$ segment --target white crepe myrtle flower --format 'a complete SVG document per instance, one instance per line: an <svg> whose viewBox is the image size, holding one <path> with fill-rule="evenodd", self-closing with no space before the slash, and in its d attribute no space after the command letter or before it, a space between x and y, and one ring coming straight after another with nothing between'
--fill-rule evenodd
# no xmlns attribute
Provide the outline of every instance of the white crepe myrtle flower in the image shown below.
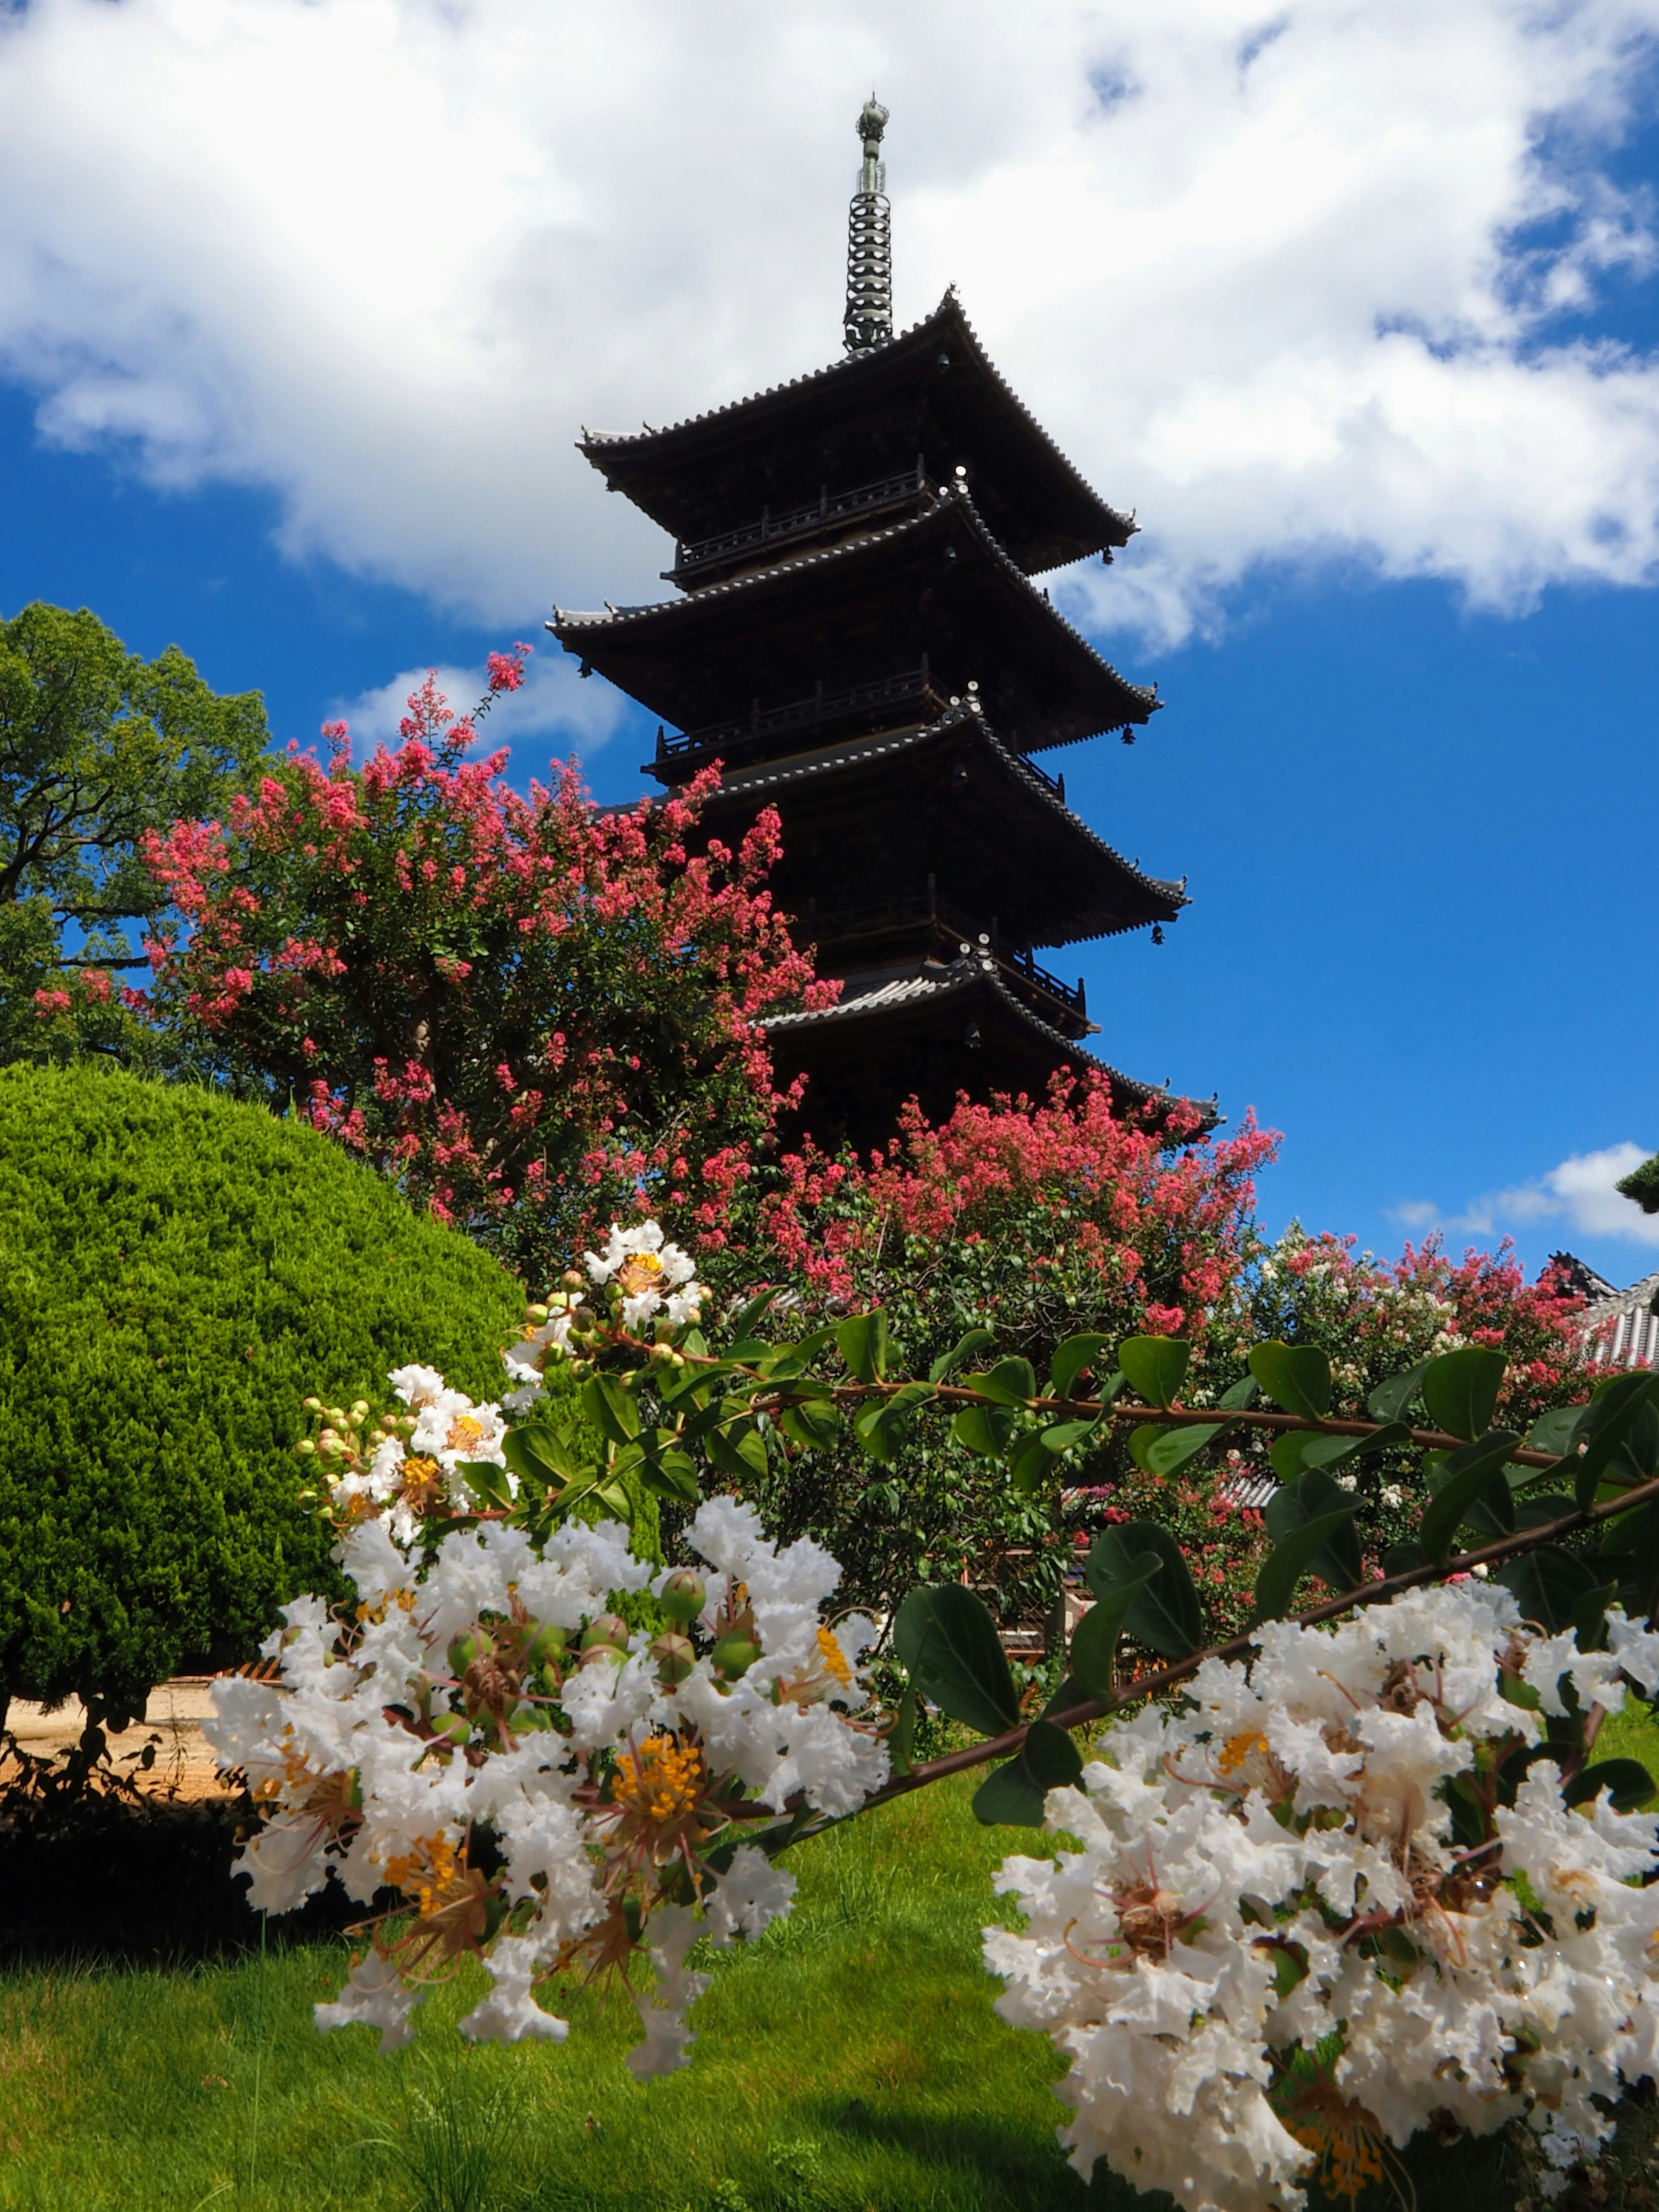
<svg viewBox="0 0 1659 2212"><path fill-rule="evenodd" d="M702 1612L672 1637L623 1624L616 1608L668 1574L636 1555L621 1523L564 1522L539 1540L501 1519L450 1528L433 1547L398 1542L399 1504L421 1455L410 1452L349 1498L336 1553L360 1601L343 1621L313 1597L294 1601L264 1647L270 1678L221 1680L205 1731L224 1767L245 1772L264 1820L241 1848L238 1867L261 1910L289 1911L335 1879L366 1905L390 1887L404 1906L379 1922L338 1997L316 2008L318 2027L374 2026L386 2051L408 2041L419 1994L468 1955L483 1960L492 1986L460 2024L470 2039L563 2039L568 2024L541 1999L556 1977L619 1970L641 1950L655 1961L656 1983L635 1992L646 2035L629 2063L641 2077L683 2063L693 2038L685 2014L708 1980L685 1965L692 1942L751 1940L791 1906L794 1884L751 1838L787 1832L778 1815L852 1814L888 1777L888 1758L860 1668L875 1629L859 1617L828 1626L821 1612L840 1578L836 1562L817 1543L771 1544L752 1508L720 1498L701 1507L690 1530ZM433 1370L404 1370L409 1403L434 1419L454 1419L453 1394ZM472 1853L481 1834L492 1844L482 1866Z"/></svg>
<svg viewBox="0 0 1659 2212"><path fill-rule="evenodd" d="M635 1332L660 1312L676 1327L696 1320L708 1292L695 1281L695 1263L678 1245L665 1241L660 1224L652 1219L625 1231L613 1223L604 1252L584 1255L590 1281L600 1287L614 1283L622 1293L622 1319L624 1328Z"/></svg>
<svg viewBox="0 0 1659 2212"><path fill-rule="evenodd" d="M1268 1625L1252 1663L1203 1662L1176 1711L1152 1707L1112 1729L1078 1787L1050 1794L1048 1826L1067 1840L1054 1859L1010 1857L997 1878L1024 1916L1022 1929L986 1930L986 1962L1003 1979L1002 2016L1047 2033L1069 2066L1058 2091L1072 2113L1061 2136L1085 2178L1100 2157L1142 2190L1165 2189L1187 2212L1292 2212L1316 2172L1329 2191L1352 2194L1384 2174L1388 2154L1440 2114L1479 2134L1523 2116L1540 2136L1556 2186L1612 2132L1606 2109L1625 2085L1659 2071L1659 1820L1565 1802L1559 1765L1534 1755L1505 1805L1493 1779L1504 1760L1536 1747L1542 1731L1527 1696L1563 1712L1567 1682L1583 1704L1618 1705L1621 1648L1645 1668L1649 1634L1611 1613L1606 1652L1528 1631L1507 1591L1471 1581L1411 1592L1327 1630ZM1473 1845L1452 1808L1486 1804L1486 1840Z"/></svg>

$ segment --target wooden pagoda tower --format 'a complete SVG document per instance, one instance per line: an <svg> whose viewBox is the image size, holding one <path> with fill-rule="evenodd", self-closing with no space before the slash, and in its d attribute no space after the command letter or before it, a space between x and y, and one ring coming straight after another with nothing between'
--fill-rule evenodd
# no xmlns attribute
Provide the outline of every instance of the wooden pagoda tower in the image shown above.
<svg viewBox="0 0 1659 2212"><path fill-rule="evenodd" d="M1041 1095L1060 1066L1107 1073L1119 1110L1158 1116L1166 1094L1119 1073L1088 1052L1085 993L1038 963L1035 951L1173 922L1185 891L1125 860L1067 808L1064 781L1033 758L1114 730L1132 739L1159 705L1153 690L1126 681L1061 617L1034 577L1127 544L1136 525L1099 499L1036 423L987 358L952 289L928 318L898 337L892 332L889 210L879 149L887 113L872 100L858 119L865 157L851 218L845 357L825 369L670 428L622 436L585 431L579 449L617 489L674 537L673 599L593 613L557 609L548 627L566 647L663 719L649 772L671 790L717 761L724 778L704 827L732 843L764 805L779 809L784 850L773 889L842 992L833 1009L774 1018L768 1036L781 1078L808 1074L805 1124L822 1142L881 1142L913 1092L933 1120L949 1115L958 1092Z"/></svg>

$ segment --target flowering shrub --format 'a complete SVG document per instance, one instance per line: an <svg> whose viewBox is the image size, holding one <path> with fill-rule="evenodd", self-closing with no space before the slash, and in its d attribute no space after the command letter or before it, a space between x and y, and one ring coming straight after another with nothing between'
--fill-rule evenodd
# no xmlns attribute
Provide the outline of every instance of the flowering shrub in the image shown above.
<svg viewBox="0 0 1659 2212"><path fill-rule="evenodd" d="M1627 1672L1650 1694L1659 1680L1659 1637L1611 1613L1605 1651L1528 1631L1510 1592L1468 1584L1411 1592L1332 1630L1267 1625L1254 1665L1206 1661L1177 1711L1150 1705L1104 1740L1104 1756L1048 1802L1048 1826L1081 1843L1053 1860L1012 1857L997 1877L1025 1916L1024 1931L987 1930L986 1961L1007 1984L997 2009L1013 2024L1045 2029L1071 2062L1058 2091L1074 2115L1062 2133L1085 2179L1100 2156L1143 2189L1166 2189L1182 2207L1249 2212L1298 2204L1315 2171L1328 2191L1350 2197L1384 2174L1388 2152L1432 2123L1484 2134L1522 2116L1541 2138L1551 2196L1613 2131L1602 2100L1659 2069L1659 1820L1621 1809L1594 1770L1563 1794L1566 1747L1547 1734L1572 1710L1618 1711Z"/></svg>
<svg viewBox="0 0 1659 2212"><path fill-rule="evenodd" d="M597 811L572 769L523 798L504 781L505 752L474 759L477 716L454 717L430 679L411 699L398 744L354 768L345 725L332 725L327 763L293 750L220 820L181 822L143 844L149 866L183 921L152 941L154 1018L198 1040L226 1078L295 1098L308 1118L391 1176L414 1199L495 1245L526 1278L538 1279L649 1182L719 1244L779 1108L758 1018L775 1006L825 1004L835 987L814 982L763 887L778 842L776 815L763 813L735 853L715 842L694 858L685 845L710 777L657 808ZM525 647L492 659L491 694L514 688Z"/></svg>
<svg viewBox="0 0 1659 2212"><path fill-rule="evenodd" d="M1044 1365L1059 1343L1082 1327L1115 1336L1146 1326L1203 1337L1211 1308L1226 1294L1255 1249L1253 1177L1278 1143L1249 1120L1236 1135L1192 1142L1198 1116L1180 1105L1163 1132L1114 1116L1106 1082L1058 1078L1044 1103L963 1104L937 1129L908 1109L897 1139L868 1162L828 1158L811 1147L781 1162L762 1212L758 1267L787 1284L811 1318L878 1304L911 1362L923 1370L971 1331L990 1332L1008 1352ZM1050 1603L1073 1544L1048 1499L1004 1480L1001 1469L953 1439L948 1419L938 1414L911 1425L902 1471L873 1470L855 1443L770 1461L765 1486L752 1489L771 1526L831 1543L858 1601L885 1609L921 1577L968 1575L992 1589L1005 1620L1029 1620ZM1121 1456L1117 1455L1087 1480L1104 1483Z"/></svg>
<svg viewBox="0 0 1659 2212"><path fill-rule="evenodd" d="M882 1312L855 1313L781 1342L763 1333L774 1291L731 1318L729 1351L709 1349L694 1264L650 1222L611 1236L526 1316L507 1355L513 1402L476 1404L427 1367L395 1370L396 1409L325 1407L313 1443L358 1606L339 1620L313 1599L288 1606L261 1674L219 1685L213 1739L223 1761L246 1772L265 1819L243 1859L256 1903L287 1910L335 1874L371 1911L344 1991L317 2009L319 2026L370 2025L395 2048L430 1979L473 1957L491 1986L462 2024L470 2037L562 2036L536 1986L651 1960L636 2072L684 2060L694 1940L757 1934L791 1899L776 1854L880 1800L981 1763L978 1817L1076 1837L1082 1848L1004 1868L1026 1924L986 1936L1008 2018L1048 2032L1066 2059L1073 2160L1086 2173L1099 2156L1194 2212L1292 2212L1308 2178L1354 2197L1418 2128L1532 2126L1555 2191L1608 2134L1607 2100L1659 2068L1653 1995L1659 1911L1659 1820L1634 1811L1655 1786L1635 1762L1592 1759L1601 1718L1659 1674L1659 1376L1626 1372L1521 1434L1492 1422L1509 1377L1495 1348L1466 1343L1374 1386L1365 1419L1334 1413L1331 1364L1315 1346L1264 1340L1220 1403L1185 1404L1192 1339L1079 1332L1055 1346L1042 1387L1030 1361L972 1330L919 1376L899 1378ZM823 1613L840 1571L810 1538L776 1545L752 1505L704 1486L759 1474L785 1447L813 1453L845 1431L878 1467L902 1465L913 1423L948 1411L957 1442L1052 1510L1068 1467L1122 1424L1139 1466L1172 1468L1234 1432L1297 1439L1301 1457L1270 1501L1248 1629L1222 1642L1180 1543L1155 1520L1115 1522L1088 1553L1091 1606L1071 1637L1061 1686L1030 1716L986 1607L955 1581L911 1589L887 1623L903 1694L878 1711L867 1680L875 1623ZM1428 1495L1380 1582L1366 1581L1341 1466L1403 1444L1431 1455ZM578 1508L628 1502L627 1483L694 1505L686 1565L653 1570L619 1522L580 1522ZM923 1700L981 1740L928 1763L913 1751ZM1129 1710L1087 1766L1075 1733ZM1310 1579L1331 1594L1291 1617Z"/></svg>

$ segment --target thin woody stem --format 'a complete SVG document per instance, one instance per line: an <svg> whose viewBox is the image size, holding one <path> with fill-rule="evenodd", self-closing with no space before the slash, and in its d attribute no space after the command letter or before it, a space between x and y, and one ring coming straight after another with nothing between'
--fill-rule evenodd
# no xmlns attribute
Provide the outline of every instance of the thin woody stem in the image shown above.
<svg viewBox="0 0 1659 2212"><path fill-rule="evenodd" d="M1294 1617L1294 1625L1310 1627L1364 1607L1386 1601L1405 1590L1523 1554L1659 1498L1658 1478L1635 1486L1615 1498L1446 1560L1407 1570L1336 1596ZM1249 1632L1136 1679L1110 1700L1091 1699L1052 1716L1051 1724L1066 1731L1085 1726L1129 1705L1164 1693L1189 1678L1207 1658L1233 1659L1246 1655L1260 1640L1255 1632ZM927 1762L892 1780L866 1801L866 1809L955 1773L1018 1753L1029 1729L1024 1724L997 1737Z"/></svg>

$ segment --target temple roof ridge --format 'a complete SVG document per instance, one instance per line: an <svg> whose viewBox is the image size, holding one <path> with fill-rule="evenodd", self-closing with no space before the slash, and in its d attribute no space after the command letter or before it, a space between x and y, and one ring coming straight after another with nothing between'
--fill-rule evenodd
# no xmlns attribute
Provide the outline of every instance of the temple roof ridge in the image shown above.
<svg viewBox="0 0 1659 2212"><path fill-rule="evenodd" d="M1174 913L1190 904L1184 877L1178 881L1154 878L1120 854L1076 814L1056 791L1051 780L1025 757L1004 742L982 709L966 701L931 721L908 730L845 741L816 754L753 764L723 775L719 793L736 797L830 775L842 768L909 750L954 727L974 728L992 750L1048 809L1105 859L1151 895L1165 898ZM1097 937L1122 933L1104 931ZM1144 924L1125 924L1124 930ZM1081 937L1066 942L1090 941Z"/></svg>
<svg viewBox="0 0 1659 2212"><path fill-rule="evenodd" d="M853 377L897 349L918 339L949 316L955 320L992 382L1025 424L1042 441L1081 492L1101 507L1122 528L1126 537L1139 532L1133 513L1123 514L1099 494L1016 392L991 359L962 304L956 284L948 285L935 308L914 324L874 345L734 400L679 419L673 423L635 432L612 433L586 428L576 447L598 466L602 454L624 449L647 450L653 443L736 416L763 401L823 385L828 380Z"/></svg>
<svg viewBox="0 0 1659 2212"><path fill-rule="evenodd" d="M969 491L959 485L943 487L933 505L899 521L734 577L709 583L682 596L602 612L554 607L552 618L544 627L558 635L566 629L614 629L630 621L684 612L719 598L727 598L761 587L781 576L854 556L876 544L896 541L935 526L941 514L964 513L982 550L1042 607L1048 619L1095 660L1103 672L1146 708L1148 717L1162 707L1156 685L1138 684L1123 676L1053 604L1048 594L1006 553L978 511Z"/></svg>

